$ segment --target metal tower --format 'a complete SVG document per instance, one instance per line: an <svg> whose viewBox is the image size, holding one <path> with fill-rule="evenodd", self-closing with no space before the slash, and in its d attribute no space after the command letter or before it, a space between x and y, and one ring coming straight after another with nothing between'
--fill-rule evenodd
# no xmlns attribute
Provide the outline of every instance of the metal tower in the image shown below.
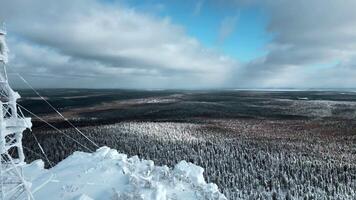
<svg viewBox="0 0 356 200"><path fill-rule="evenodd" d="M24 179L22 168L25 163L24 160L25 159L22 146L22 137L23 131L32 127L31 118L25 118L20 110L18 110L17 101L20 97L20 96L17 92L13 91L8 82L6 70L6 65L8 62L8 50L5 39L6 33L5 26L0 24L0 155L0 200L31 199L34 199L29 188L29 184Z"/></svg>

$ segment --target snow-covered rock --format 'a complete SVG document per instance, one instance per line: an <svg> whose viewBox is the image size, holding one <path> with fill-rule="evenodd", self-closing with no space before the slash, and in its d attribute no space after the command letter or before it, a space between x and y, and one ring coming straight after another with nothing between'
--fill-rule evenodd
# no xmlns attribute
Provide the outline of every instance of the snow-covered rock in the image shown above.
<svg viewBox="0 0 356 200"><path fill-rule="evenodd" d="M145 160L141 160L136 156L129 158L124 154L120 154L115 150L103 146L94 153L76 152L49 170L44 169L43 162L39 160L27 165L24 169L25 177L31 184L31 188L34 193L35 200L45 200L49 199L54 200L64 199L77 200L90 200L94 199L105 200L226 200L225 196L219 192L218 187L214 184L205 182L203 175L204 169L186 161L182 161L175 166L173 170L165 166L155 166L153 161Z"/></svg>

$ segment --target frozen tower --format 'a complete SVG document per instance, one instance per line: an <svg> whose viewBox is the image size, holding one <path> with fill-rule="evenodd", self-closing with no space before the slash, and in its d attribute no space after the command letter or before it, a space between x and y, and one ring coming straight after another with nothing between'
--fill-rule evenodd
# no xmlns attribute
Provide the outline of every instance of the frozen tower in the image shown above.
<svg viewBox="0 0 356 200"><path fill-rule="evenodd" d="M0 160L0 200L27 199L33 199L28 185L24 179L22 171L22 167L24 164L24 155L22 145L22 135L23 131L32 126L30 118L25 118L20 110L18 110L17 103L17 99L21 98L17 92L13 91L8 82L6 70L6 65L8 62L8 50L5 39L6 33L5 26L0 24L0 151L1 155Z"/></svg>

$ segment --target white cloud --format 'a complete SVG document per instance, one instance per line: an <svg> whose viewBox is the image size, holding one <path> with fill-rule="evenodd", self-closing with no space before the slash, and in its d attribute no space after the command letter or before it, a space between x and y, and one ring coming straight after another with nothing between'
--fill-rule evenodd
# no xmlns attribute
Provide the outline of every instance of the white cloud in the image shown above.
<svg viewBox="0 0 356 200"><path fill-rule="evenodd" d="M59 1L37 0L12 0L2 3L0 10L0 19L6 20L9 31L11 56L17 56L9 61L13 71L23 73L37 86L60 87L147 87L170 88L219 87L347 87L356 86L356 61L356 12L354 12L356 1L352 0L329 1L321 0L268 0L264 1L252 0L216 0L218 7L225 3L229 8L233 7L231 3L239 3L236 9L236 13L246 5L261 8L269 18L266 31L275 36L266 47L268 51L266 55L242 65L236 61L204 47L195 39L186 34L184 28L171 22L169 18L158 17L148 13L143 13L120 3L103 3L93 0L65 0ZM234 32L239 19L237 15L225 18L222 22L219 32L218 42L222 42ZM199 1L191 5L198 14L207 1ZM331 63L335 61L339 62L327 68L317 68L321 63Z"/></svg>
<svg viewBox="0 0 356 200"><path fill-rule="evenodd" d="M62 77L61 81L68 79L65 86L80 87L93 87L97 86L108 87L118 86L123 87L217 87L222 86L230 69L236 62L203 47L197 40L185 34L183 27L171 23L169 18L161 18L137 11L124 5L116 3L110 4L102 4L93 0L81 0L73 1L69 0L57 1L35 0L16 0L4 2L0 8L0 18L5 19L9 27L10 47L17 58L12 60L14 71L27 74L35 74ZM72 83L82 85L70 85L71 77L91 77L91 80L76 81ZM48 84L48 86L64 87L57 81ZM37 82L37 87L40 82L38 78L32 80ZM131 79L133 83L128 83ZM117 82L108 82L108 80Z"/></svg>
<svg viewBox="0 0 356 200"><path fill-rule="evenodd" d="M248 87L321 87L325 88L352 87L356 87L356 80L353 75L356 73L356 65L347 61L356 56L356 14L355 10L356 6L356 1L352 0L328 1L330 0L275 0L259 1L250 1L248 5L262 8L267 15L269 20L266 31L274 35L272 40L267 47L268 52L266 56L257 59L250 62L236 72L235 79L231 82ZM331 66L326 69L323 68L319 69L318 65L325 63L332 63L336 60L341 64ZM234 3L241 3L240 6L245 6L244 0L238 0ZM346 65L349 67L341 67Z"/></svg>
<svg viewBox="0 0 356 200"><path fill-rule="evenodd" d="M223 43L235 30L239 17L238 15L233 15L235 16L229 16L224 18L221 23L220 26L218 38L218 43Z"/></svg>

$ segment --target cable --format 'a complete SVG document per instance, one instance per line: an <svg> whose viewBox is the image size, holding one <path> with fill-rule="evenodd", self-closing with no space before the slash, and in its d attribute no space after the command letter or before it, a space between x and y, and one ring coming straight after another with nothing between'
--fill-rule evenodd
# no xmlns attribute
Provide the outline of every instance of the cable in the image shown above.
<svg viewBox="0 0 356 200"><path fill-rule="evenodd" d="M17 73L17 74L23 82L31 88L40 98L44 101L59 115L69 124L79 133L88 140L97 148L99 148L99 146L93 141L89 138L81 131L71 122L60 113L55 107L39 94L29 83L29 82L24 79L21 75Z"/></svg>
<svg viewBox="0 0 356 200"><path fill-rule="evenodd" d="M42 147L37 138L32 131L31 129L30 131L31 133L33 137L34 137L37 144L40 149L46 160L49 164L52 168L53 166L49 160L46 153L44 151ZM21 115L19 115L17 116L21 118L24 119L24 117L23 113L21 109L18 109ZM6 109L6 114L10 114L8 109ZM28 127L30 127L27 123L27 122L25 119L24 121Z"/></svg>
<svg viewBox="0 0 356 200"><path fill-rule="evenodd" d="M39 142L36 135L32 132L32 130L30 131L36 142L40 150L44 156L46 160L49 164L52 169L53 166L51 162L50 162L47 155L44 151L44 149L43 149L41 144Z"/></svg>
<svg viewBox="0 0 356 200"><path fill-rule="evenodd" d="M34 151L30 148L23 145L23 148L32 153L40 157L44 157L42 155ZM54 162L47 160L49 159L45 157L45 158L49 164L52 169L53 165Z"/></svg>
<svg viewBox="0 0 356 200"><path fill-rule="evenodd" d="M49 164L52 169L53 166L49 160L46 153L45 153L43 148L42 147L42 146L39 142L36 135L31 131L33 130L30 130L31 133L35 140L37 144L40 149L40 150ZM21 109L18 109L22 116L23 119L24 117L23 113ZM27 126L29 127L26 120L24 120Z"/></svg>
<svg viewBox="0 0 356 200"><path fill-rule="evenodd" d="M49 126L55 130L61 133L70 139L74 141L81 146L86 149L90 152L93 152L93 150L89 149L89 148L82 144L77 140L73 138L59 129L54 126L48 122L37 115L33 113L21 105L20 104L16 104L30 114L37 118L48 125Z"/></svg>

